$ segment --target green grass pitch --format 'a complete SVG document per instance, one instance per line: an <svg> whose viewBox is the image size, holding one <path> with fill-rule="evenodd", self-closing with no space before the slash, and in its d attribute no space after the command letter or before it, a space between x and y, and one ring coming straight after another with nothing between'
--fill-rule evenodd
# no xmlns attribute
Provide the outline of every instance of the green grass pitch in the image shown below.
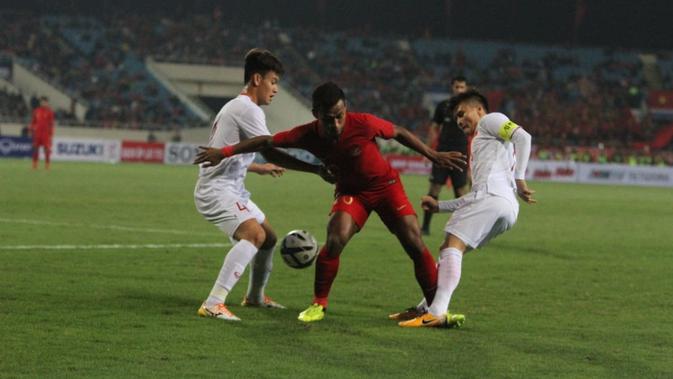
<svg viewBox="0 0 673 379"><path fill-rule="evenodd" d="M344 252L326 320L305 326L296 320L297 314L310 303L314 269L290 270L277 255L268 293L289 308L281 311L242 308L238 305L247 286L247 274L228 298L232 311L244 320L238 324L196 317L196 310L210 289L223 260L227 247L171 247L177 244L228 243L227 239L195 211L192 194L197 169L159 165L55 163L51 171L32 171L28 160L0 160L0 377L217 377L224 378L489 377L644 378L673 376L673 189L530 183L540 203L534 206L523 205L515 228L464 259L462 280L452 300L452 310L468 316L464 329L400 329L385 316L416 303L420 295L409 259L375 215ZM294 228L308 229L322 242L333 190L317 177L299 173L289 173L278 179L250 174L246 184L280 236ZM403 181L414 204L427 190L427 178L407 176ZM446 215L436 215L426 244L436 255ZM152 249L137 245L163 245Z"/></svg>

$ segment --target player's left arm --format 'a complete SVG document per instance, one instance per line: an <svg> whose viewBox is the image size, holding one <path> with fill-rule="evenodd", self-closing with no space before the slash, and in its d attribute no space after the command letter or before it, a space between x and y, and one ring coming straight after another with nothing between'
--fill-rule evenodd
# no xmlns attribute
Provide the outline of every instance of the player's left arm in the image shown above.
<svg viewBox="0 0 673 379"><path fill-rule="evenodd" d="M262 151L273 147L272 136L268 135L263 135L251 138L250 138L235 145L220 148L204 146L199 146L199 151L196 156L193 164L199 164L204 163L203 167L209 167L218 165L223 159L239 154Z"/></svg>
<svg viewBox="0 0 673 379"><path fill-rule="evenodd" d="M514 146L516 160L516 164L514 170L514 177L516 184L518 196L528 204L532 204L537 201L533 198L534 190L529 189L525 180L525 175L531 150L531 144L532 138L530 134L503 114L498 112L494 112L488 114L481 119L479 123L479 130L500 140L507 142L511 142Z"/></svg>
<svg viewBox="0 0 673 379"><path fill-rule="evenodd" d="M514 177L517 189L518 196L528 204L537 203L533 196L535 190L529 189L525 180L525 175L530 155L532 136L522 127L513 122L503 114L499 113L493 113L484 117L484 129L489 133L504 141L510 141L514 146L516 160L516 164L514 170Z"/></svg>
<svg viewBox="0 0 673 379"><path fill-rule="evenodd" d="M525 175L530 155L532 138L530 134L521 127L519 126L511 135L511 141L513 144L515 149L516 163L514 171L514 175L518 196L528 204L533 204L537 202L533 197L535 191L529 188L528 187L525 179Z"/></svg>
<svg viewBox="0 0 673 379"><path fill-rule="evenodd" d="M217 165L224 159L239 154L255 152L261 152L264 157L269 161L289 169L306 172L313 173L320 176L327 182L334 183L334 176L322 165L314 165L303 161L293 157L288 154L277 149L274 147L286 147L279 138L279 134L285 136L289 132L281 132L274 136L266 135L250 138L235 145L218 148L203 146L199 146L199 151L193 163L198 164L205 163L203 167L209 167Z"/></svg>
<svg viewBox="0 0 673 379"><path fill-rule="evenodd" d="M425 144L417 137L405 128L395 125L392 138L393 138L400 143L416 151L440 166L454 168L462 171L466 164L466 158L464 154L457 151L439 152L431 148Z"/></svg>
<svg viewBox="0 0 673 379"><path fill-rule="evenodd" d="M253 163L248 167L248 171L256 173L260 175L270 175L274 177L280 177L285 172L285 168L276 165L272 163Z"/></svg>
<svg viewBox="0 0 673 379"><path fill-rule="evenodd" d="M430 196L426 195L421 198L421 206L423 210L433 213L454 212L459 209L471 203L475 200L474 195L468 194L455 199L449 200L438 200Z"/></svg>

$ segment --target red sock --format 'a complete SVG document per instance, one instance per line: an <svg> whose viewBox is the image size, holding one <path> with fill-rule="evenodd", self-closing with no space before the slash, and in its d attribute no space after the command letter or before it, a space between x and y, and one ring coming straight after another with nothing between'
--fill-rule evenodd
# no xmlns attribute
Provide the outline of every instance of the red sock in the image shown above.
<svg viewBox="0 0 673 379"><path fill-rule="evenodd" d="M437 289L437 268L434 259L426 247L425 246L423 252L417 256L411 256L414 262L414 266L416 279L420 286L428 305L431 304Z"/></svg>
<svg viewBox="0 0 673 379"><path fill-rule="evenodd" d="M50 148L46 148L44 149L45 155L45 168L48 169L49 169L50 163L50 155L51 151Z"/></svg>
<svg viewBox="0 0 673 379"><path fill-rule="evenodd" d="M329 257L326 246L323 246L317 258L316 265L314 288L314 297L313 302L321 305L326 308L328 301L328 297L332 284L336 277L339 266L339 256L333 258Z"/></svg>

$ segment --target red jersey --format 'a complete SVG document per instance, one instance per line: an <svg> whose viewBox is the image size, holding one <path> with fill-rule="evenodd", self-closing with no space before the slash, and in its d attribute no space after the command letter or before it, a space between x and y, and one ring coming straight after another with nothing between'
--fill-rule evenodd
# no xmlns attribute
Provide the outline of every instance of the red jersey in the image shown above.
<svg viewBox="0 0 673 379"><path fill-rule="evenodd" d="M391 167L381 154L375 139L376 137L391 139L394 135L394 125L390 122L366 113L348 113L346 117L345 124L341 133L336 141L320 137L318 130L318 120L274 135L273 140L275 147L298 148L309 151L324 163L337 177L336 191L343 194L377 190L394 183L398 176L397 171Z"/></svg>
<svg viewBox="0 0 673 379"><path fill-rule="evenodd" d="M32 132L34 137L43 138L51 138L53 134L54 120L54 113L49 107L41 106L36 108L33 112L31 127Z"/></svg>

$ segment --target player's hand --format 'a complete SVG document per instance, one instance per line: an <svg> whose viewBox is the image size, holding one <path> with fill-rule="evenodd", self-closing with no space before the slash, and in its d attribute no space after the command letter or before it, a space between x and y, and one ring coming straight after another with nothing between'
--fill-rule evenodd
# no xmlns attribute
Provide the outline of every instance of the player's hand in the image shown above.
<svg viewBox="0 0 673 379"><path fill-rule="evenodd" d="M445 152L435 152L435 158L434 162L440 166L458 170L462 172L464 167L467 166L466 157L463 153L456 151L449 151Z"/></svg>
<svg viewBox="0 0 673 379"><path fill-rule="evenodd" d="M282 176L286 169L284 168L271 163L267 163L263 164L259 164L257 169L256 172L260 175L270 175L273 177L278 177Z"/></svg>
<svg viewBox="0 0 673 379"><path fill-rule="evenodd" d="M437 213L439 211L438 200L434 199L433 197L429 196L426 195L421 198L421 206L423 210L433 213Z"/></svg>
<svg viewBox="0 0 673 379"><path fill-rule="evenodd" d="M200 150L197 154L193 164L197 164L206 163L202 166L205 168L217 165L224 159L224 155L222 154L221 149L203 146L198 146L199 150Z"/></svg>
<svg viewBox="0 0 673 379"><path fill-rule="evenodd" d="M331 184L337 183L336 182L336 176L330 169L323 165L319 165L319 171L318 173L322 179Z"/></svg>
<svg viewBox="0 0 673 379"><path fill-rule="evenodd" d="M529 204L533 204L537 202L533 197L533 194L536 192L533 190L528 188L525 180L516 180L517 193L519 197L527 203Z"/></svg>

